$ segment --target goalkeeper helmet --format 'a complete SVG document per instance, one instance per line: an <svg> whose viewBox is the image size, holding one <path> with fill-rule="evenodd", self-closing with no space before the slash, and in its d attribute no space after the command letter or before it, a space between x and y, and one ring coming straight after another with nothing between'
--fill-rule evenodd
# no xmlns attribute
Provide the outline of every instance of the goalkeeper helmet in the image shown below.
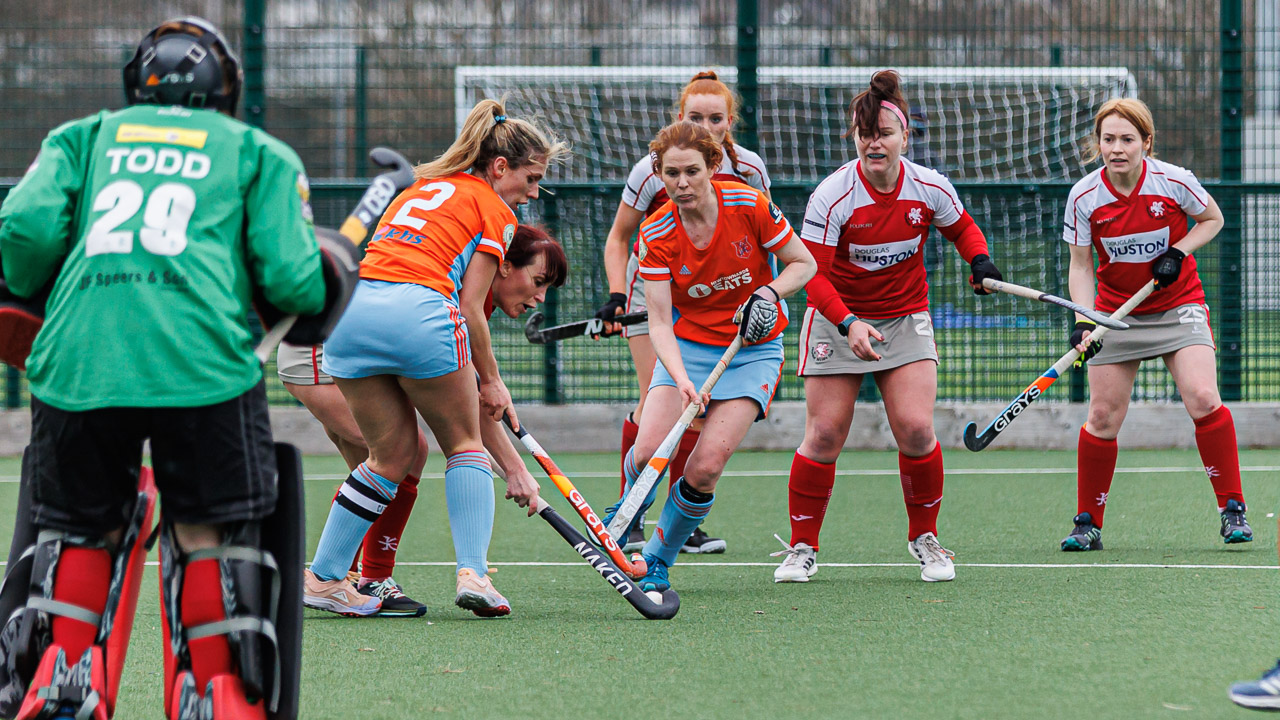
<svg viewBox="0 0 1280 720"><path fill-rule="evenodd" d="M150 31L141 41L133 58L124 68L123 75L127 104L150 103L215 109L234 115L240 92L243 75L239 61L218 29L203 18L188 16L168 21Z"/></svg>

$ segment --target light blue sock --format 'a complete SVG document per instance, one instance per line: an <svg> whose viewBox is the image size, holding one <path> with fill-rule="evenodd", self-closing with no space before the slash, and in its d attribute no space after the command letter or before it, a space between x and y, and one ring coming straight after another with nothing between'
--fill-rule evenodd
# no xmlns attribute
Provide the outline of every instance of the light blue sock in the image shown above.
<svg viewBox="0 0 1280 720"><path fill-rule="evenodd" d="M714 501L714 496L704 504L693 503L683 495L683 488L687 486L683 476L671 489L658 522L656 530L643 549L643 554L661 559L668 567L674 564L681 547L707 515Z"/></svg>
<svg viewBox="0 0 1280 720"><path fill-rule="evenodd" d="M363 462L349 475L331 506L311 567L312 572L321 580L333 580L345 577L368 529L395 496L398 485L369 470Z"/></svg>
<svg viewBox="0 0 1280 720"><path fill-rule="evenodd" d="M448 456L445 477L446 500L458 571L467 567L480 575L487 574L487 553L492 534L495 508L495 496L492 469L485 452L467 451Z"/></svg>

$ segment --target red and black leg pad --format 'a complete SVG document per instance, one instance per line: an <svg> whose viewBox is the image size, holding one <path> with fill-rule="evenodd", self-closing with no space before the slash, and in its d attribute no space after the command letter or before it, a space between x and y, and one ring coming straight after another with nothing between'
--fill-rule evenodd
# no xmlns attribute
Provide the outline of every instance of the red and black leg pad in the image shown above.
<svg viewBox="0 0 1280 720"><path fill-rule="evenodd" d="M161 523L161 583L163 624L165 631L165 715L172 720L210 717L216 720L293 720L297 717L301 658L302 576L305 557L301 457L294 447L277 443L278 501L274 514L263 520L232 523L225 526L222 546L185 552L179 547L172 526Z"/></svg>
<svg viewBox="0 0 1280 720"><path fill-rule="evenodd" d="M10 292L2 277L0 277L0 361L24 371L33 342L43 323L48 293L47 289L31 299L19 298Z"/></svg>
<svg viewBox="0 0 1280 720"><path fill-rule="evenodd" d="M0 671L0 715L31 720L65 712L81 717L105 720L112 716L136 606L138 589L145 558L145 545L156 498L155 485L147 468L139 478L139 492L130 521L114 550L106 540L51 530L38 531L34 545L21 554L5 584L17 581L19 572L30 578L22 605L10 613L0 634L0 652L5 670Z"/></svg>

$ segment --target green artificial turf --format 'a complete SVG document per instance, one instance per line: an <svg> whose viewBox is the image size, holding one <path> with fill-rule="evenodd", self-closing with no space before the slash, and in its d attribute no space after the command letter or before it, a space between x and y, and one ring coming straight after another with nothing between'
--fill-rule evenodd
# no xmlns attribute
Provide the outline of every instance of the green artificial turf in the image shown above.
<svg viewBox="0 0 1280 720"><path fill-rule="evenodd" d="M774 532L787 538L786 475L791 456L784 453L740 453L733 458L705 529L729 541L726 555L683 557L671 573L683 605L674 621L644 621L544 523L500 499L491 553L495 584L513 603L511 618L484 621L452 606L453 567L439 456L432 459L400 551L396 579L431 609L423 619L350 619L308 610L304 637L303 717L735 718L778 717L920 718L1249 717L1225 698L1230 682L1255 678L1280 652L1275 517L1267 517L1280 503L1280 451L1242 451L1242 465L1269 468L1244 473L1255 543L1223 546L1211 490L1194 451L1123 452L1108 507L1103 552L1066 554L1056 550L1075 512L1074 453L952 450L945 454L949 475L940 525L941 541L956 553L957 580L946 584L923 584L906 549L906 522L893 452L847 453L843 458L819 552L819 571L807 585L772 583ZM159 618L154 567L148 569L117 717L161 718ZM614 498L616 456L563 455L555 458L600 511ZM307 457L308 536L313 549L344 465L335 457ZM17 485L0 482L0 506L13 508ZM17 460L2 460L0 474L15 479ZM9 512L0 509L0 533L10 533ZM567 518L574 513L558 496L552 501ZM1227 567L1123 567L1130 564Z"/></svg>

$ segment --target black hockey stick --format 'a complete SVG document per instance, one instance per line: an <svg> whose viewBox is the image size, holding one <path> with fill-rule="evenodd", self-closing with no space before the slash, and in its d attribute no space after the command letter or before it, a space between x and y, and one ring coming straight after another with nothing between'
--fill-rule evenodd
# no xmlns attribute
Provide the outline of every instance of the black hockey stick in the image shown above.
<svg viewBox="0 0 1280 720"><path fill-rule="evenodd" d="M541 312L534 312L525 323L525 334L529 342L537 344L580 336L603 335L606 321L596 318L540 329L544 316ZM619 315L607 322L628 326L648 321L647 310L641 312Z"/></svg>
<svg viewBox="0 0 1280 720"><path fill-rule="evenodd" d="M399 192L413 184L414 180L413 166L400 154L386 147L376 147L370 151L370 159L375 165L390 169L374 178L355 207L337 231L357 247L363 242L369 231L378 221ZM278 321L264 336L253 352L265 365L271 353L296 322L298 316L286 316Z"/></svg>
<svg viewBox="0 0 1280 720"><path fill-rule="evenodd" d="M670 619L676 615L680 606L680 599L675 590L670 588L662 592L660 598L654 599L655 592L645 593L613 563L606 553L591 543L548 504L539 498L538 514L560 534L563 539L597 572L643 616L648 619Z"/></svg>

